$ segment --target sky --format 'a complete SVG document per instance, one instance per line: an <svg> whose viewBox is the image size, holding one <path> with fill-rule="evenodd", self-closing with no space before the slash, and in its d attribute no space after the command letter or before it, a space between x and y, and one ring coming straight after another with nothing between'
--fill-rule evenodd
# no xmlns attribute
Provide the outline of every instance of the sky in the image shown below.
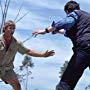
<svg viewBox="0 0 90 90"><path fill-rule="evenodd" d="M32 61L34 62L35 67L31 69L32 73L33 74L29 77L28 84L28 90L54 90L60 79L59 76L60 68L67 59L69 61L73 53L72 50L72 44L70 40L62 35L59 34L53 35L51 33L44 35L40 35L36 37L31 37L33 31L37 30L38 29L43 29L51 25L52 21L57 21L61 18L63 18L65 17L65 13L63 10L63 8L66 2L70 1L68 0L11 0L10 5L8 11L6 20L14 20L16 16L18 13L20 7L22 7L19 15L16 21L26 13L29 11L31 12L21 20L20 21L16 23L16 30L14 35L18 40L23 41L29 37L30 37L30 40L29 40L23 44L28 48L33 49L39 51L53 50L55 50L55 56L46 58L40 58L32 57ZM82 77L79 81L75 89L76 90L84 90L85 87L89 84L90 84L90 80L89 75L90 77L90 72L88 68L87 68L84 73ZM81 9L90 12L90 1L82 0L76 0L80 5ZM23 57L21 54L17 53L14 63L15 67L15 69L19 67L21 64L23 60L24 55ZM7 85L2 82L1 84L0 82L0 90L11 90L11 86ZM5 0L1 0L2 5L4 9L4 6ZM22 90L25 90L25 86L22 82ZM1 23L2 14L0 11L0 21ZM35 77L33 78L35 79L30 79L31 76Z"/></svg>

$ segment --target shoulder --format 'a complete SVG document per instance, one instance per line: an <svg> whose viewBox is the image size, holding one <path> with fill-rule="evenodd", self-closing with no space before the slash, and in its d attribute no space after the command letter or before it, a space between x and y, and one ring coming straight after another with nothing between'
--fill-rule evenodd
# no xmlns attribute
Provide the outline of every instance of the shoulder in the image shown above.
<svg viewBox="0 0 90 90"><path fill-rule="evenodd" d="M66 16L69 17L71 17L75 19L76 20L78 20L79 16L76 12L77 11L74 11L70 13Z"/></svg>
<svg viewBox="0 0 90 90"><path fill-rule="evenodd" d="M17 46L18 47L24 46L23 45L23 44L20 40L13 36L13 41L12 39L13 44Z"/></svg>
<svg viewBox="0 0 90 90"><path fill-rule="evenodd" d="M21 41L15 37L13 35L13 38L14 42L19 43L21 43Z"/></svg>

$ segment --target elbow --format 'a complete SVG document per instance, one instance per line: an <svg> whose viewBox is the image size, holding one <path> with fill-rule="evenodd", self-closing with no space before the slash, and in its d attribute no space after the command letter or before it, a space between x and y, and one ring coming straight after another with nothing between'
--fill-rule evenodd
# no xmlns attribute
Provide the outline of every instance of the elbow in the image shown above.
<svg viewBox="0 0 90 90"><path fill-rule="evenodd" d="M27 50L26 53L27 55L31 55L31 50Z"/></svg>

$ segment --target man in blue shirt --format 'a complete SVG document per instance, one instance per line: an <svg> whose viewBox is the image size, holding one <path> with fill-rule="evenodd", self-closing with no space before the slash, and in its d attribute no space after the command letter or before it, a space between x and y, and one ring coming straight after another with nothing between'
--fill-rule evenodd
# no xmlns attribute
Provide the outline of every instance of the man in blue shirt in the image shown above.
<svg viewBox="0 0 90 90"><path fill-rule="evenodd" d="M35 35L41 34L45 34L51 32L52 32L52 34L60 33L65 35L66 37L70 38L73 44L73 52L74 52L65 71L59 83L56 87L56 90L74 90L75 87L78 81L82 75L84 71L87 67L90 67L90 59L89 61L90 57L90 14L84 11L80 10L79 4L77 2L73 1L69 1L69 3L68 1L64 7L64 11L66 12L67 16L61 20L60 20L57 22L53 22L52 25L44 30L39 30L32 33Z"/></svg>

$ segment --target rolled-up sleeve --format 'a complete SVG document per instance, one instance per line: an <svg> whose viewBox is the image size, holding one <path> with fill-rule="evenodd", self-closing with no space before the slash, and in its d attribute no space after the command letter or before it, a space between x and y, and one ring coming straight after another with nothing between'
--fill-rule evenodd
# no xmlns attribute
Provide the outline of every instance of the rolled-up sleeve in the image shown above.
<svg viewBox="0 0 90 90"><path fill-rule="evenodd" d="M25 54L30 50L24 46L22 42L18 42L18 52L22 54Z"/></svg>
<svg viewBox="0 0 90 90"><path fill-rule="evenodd" d="M69 30L72 26L74 26L78 18L78 15L74 12L71 13L66 16L66 17L61 19L57 22L53 21L52 25L50 25L54 28L54 32L53 30L52 34L55 34L61 29Z"/></svg>

